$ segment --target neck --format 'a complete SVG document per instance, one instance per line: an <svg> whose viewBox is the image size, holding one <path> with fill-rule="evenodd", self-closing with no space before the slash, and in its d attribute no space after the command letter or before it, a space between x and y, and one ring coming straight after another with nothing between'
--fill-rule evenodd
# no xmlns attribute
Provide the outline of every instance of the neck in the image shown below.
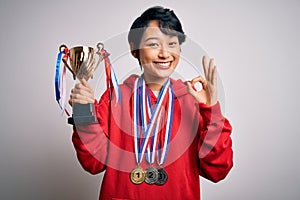
<svg viewBox="0 0 300 200"><path fill-rule="evenodd" d="M167 80L169 78L165 78L157 79L158 78L153 79L144 76L144 79L148 88L154 91L160 91Z"/></svg>
<svg viewBox="0 0 300 200"><path fill-rule="evenodd" d="M161 90L163 85L154 83L147 83L146 81L146 83L148 87L149 88L153 91L160 91Z"/></svg>

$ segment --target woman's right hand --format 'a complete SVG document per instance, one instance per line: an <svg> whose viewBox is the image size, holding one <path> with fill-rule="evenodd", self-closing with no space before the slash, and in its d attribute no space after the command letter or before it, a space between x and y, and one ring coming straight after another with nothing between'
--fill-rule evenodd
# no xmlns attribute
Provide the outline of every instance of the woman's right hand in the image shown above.
<svg viewBox="0 0 300 200"><path fill-rule="evenodd" d="M89 85L87 81L83 78L84 79L80 80L80 83L77 83L71 91L69 102L70 105L72 106L73 103L85 104L90 103L94 103L95 98L94 95L94 89Z"/></svg>

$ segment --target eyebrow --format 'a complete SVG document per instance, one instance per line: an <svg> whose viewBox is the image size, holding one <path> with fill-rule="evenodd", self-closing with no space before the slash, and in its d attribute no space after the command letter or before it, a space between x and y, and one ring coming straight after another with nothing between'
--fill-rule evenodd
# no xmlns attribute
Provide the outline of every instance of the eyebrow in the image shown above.
<svg viewBox="0 0 300 200"><path fill-rule="evenodd" d="M155 37L150 37L144 40L144 42L146 42L150 40L159 40L159 38Z"/></svg>

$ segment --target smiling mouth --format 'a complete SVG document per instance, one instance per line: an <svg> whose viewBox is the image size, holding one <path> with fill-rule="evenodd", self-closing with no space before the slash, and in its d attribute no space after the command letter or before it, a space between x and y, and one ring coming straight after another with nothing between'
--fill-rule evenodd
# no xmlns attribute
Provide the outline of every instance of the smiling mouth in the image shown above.
<svg viewBox="0 0 300 200"><path fill-rule="evenodd" d="M167 69L171 67L171 61L167 62L154 62L154 64L158 66L158 67L163 69Z"/></svg>

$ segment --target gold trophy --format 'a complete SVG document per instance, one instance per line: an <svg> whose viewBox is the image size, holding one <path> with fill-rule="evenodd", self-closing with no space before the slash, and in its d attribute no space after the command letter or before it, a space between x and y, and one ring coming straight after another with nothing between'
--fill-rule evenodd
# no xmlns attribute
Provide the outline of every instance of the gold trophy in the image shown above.
<svg viewBox="0 0 300 200"><path fill-rule="evenodd" d="M101 43L97 43L97 51L94 50L94 48L86 46L78 46L71 48L68 52L67 59L63 59L63 61L66 66L71 72L74 80L78 79L79 80L93 78L93 74L96 69L100 63L103 59L101 54L101 50L105 46ZM68 123L73 124L87 124L91 123L96 122L96 119L94 105L93 103L83 104L74 103L72 106L73 113L72 116L68 119ZM60 52L64 51L67 47L66 45L62 45L59 47Z"/></svg>

